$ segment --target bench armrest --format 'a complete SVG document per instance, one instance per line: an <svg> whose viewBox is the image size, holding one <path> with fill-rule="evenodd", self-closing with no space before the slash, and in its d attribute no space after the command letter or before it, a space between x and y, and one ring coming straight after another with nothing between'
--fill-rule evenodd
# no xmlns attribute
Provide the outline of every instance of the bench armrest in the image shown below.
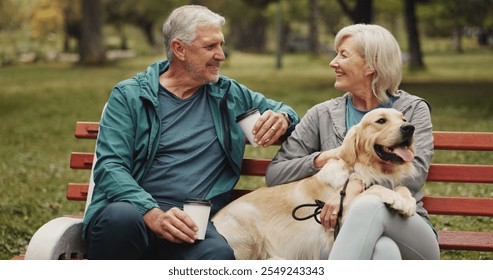
<svg viewBox="0 0 493 280"><path fill-rule="evenodd" d="M28 246L25 256L25 260L36 260L34 259L48 260L84 258L86 254L86 245L82 238L82 218L60 217L52 220L40 227L33 236Z"/></svg>

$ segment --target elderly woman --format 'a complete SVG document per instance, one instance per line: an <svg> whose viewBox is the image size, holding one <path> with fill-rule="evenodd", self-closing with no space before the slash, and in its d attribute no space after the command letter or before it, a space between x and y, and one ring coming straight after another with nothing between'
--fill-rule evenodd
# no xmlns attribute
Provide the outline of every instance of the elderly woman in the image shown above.
<svg viewBox="0 0 493 280"><path fill-rule="evenodd" d="M376 108L393 108L401 111L409 122L415 126L415 157L413 163L417 171L413 176L406 179L404 183L410 190L417 202L417 215L407 218L390 211L377 196L371 195L362 196L355 201L348 212L330 254L329 259L439 259L440 254L435 231L430 222L426 211L423 207L421 190L426 180L431 159L433 155L433 141L430 108L426 100L398 89L402 76L402 64L400 48L392 34L384 28L377 25L355 24L344 28L336 35L334 44L337 54L330 64L336 74L335 88L346 93L342 96L316 105L308 111L289 138L285 141L268 168L265 180L269 186L277 185L301 179L317 173L328 160L328 151L340 146L348 130L360 121L366 113ZM322 225L327 228L335 227L339 205L326 204L319 215ZM349 183L361 185L361 181L356 180Z"/></svg>

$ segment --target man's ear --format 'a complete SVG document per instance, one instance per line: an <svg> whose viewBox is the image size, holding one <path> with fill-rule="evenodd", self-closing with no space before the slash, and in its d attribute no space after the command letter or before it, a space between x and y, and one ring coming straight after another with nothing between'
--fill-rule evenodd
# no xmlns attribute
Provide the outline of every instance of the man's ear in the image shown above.
<svg viewBox="0 0 493 280"><path fill-rule="evenodd" d="M183 61L185 58L185 49L182 42L181 41L177 39L173 39L171 42L171 49L174 55L174 58Z"/></svg>

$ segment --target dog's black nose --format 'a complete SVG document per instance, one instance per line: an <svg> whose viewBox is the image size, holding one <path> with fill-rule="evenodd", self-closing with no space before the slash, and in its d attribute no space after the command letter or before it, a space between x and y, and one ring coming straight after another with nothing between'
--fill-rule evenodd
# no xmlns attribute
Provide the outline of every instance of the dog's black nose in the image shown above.
<svg viewBox="0 0 493 280"><path fill-rule="evenodd" d="M409 137L413 135L415 128L412 124L406 123L401 125L400 130L405 137Z"/></svg>

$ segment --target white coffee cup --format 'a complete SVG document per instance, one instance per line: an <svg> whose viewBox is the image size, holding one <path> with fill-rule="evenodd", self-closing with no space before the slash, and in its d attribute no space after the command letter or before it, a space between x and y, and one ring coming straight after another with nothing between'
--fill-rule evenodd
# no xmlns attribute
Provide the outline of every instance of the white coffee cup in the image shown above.
<svg viewBox="0 0 493 280"><path fill-rule="evenodd" d="M186 199L184 203L184 212L186 212L196 224L198 228L197 236L198 234L198 240L204 240L206 232L211 208L211 204L210 200L196 199Z"/></svg>
<svg viewBox="0 0 493 280"><path fill-rule="evenodd" d="M257 144L254 140L254 136L252 132L254 126L260 116L260 112L257 108L253 108L241 114L236 117L236 121L240 126L244 134L245 135L252 146L256 148Z"/></svg>

